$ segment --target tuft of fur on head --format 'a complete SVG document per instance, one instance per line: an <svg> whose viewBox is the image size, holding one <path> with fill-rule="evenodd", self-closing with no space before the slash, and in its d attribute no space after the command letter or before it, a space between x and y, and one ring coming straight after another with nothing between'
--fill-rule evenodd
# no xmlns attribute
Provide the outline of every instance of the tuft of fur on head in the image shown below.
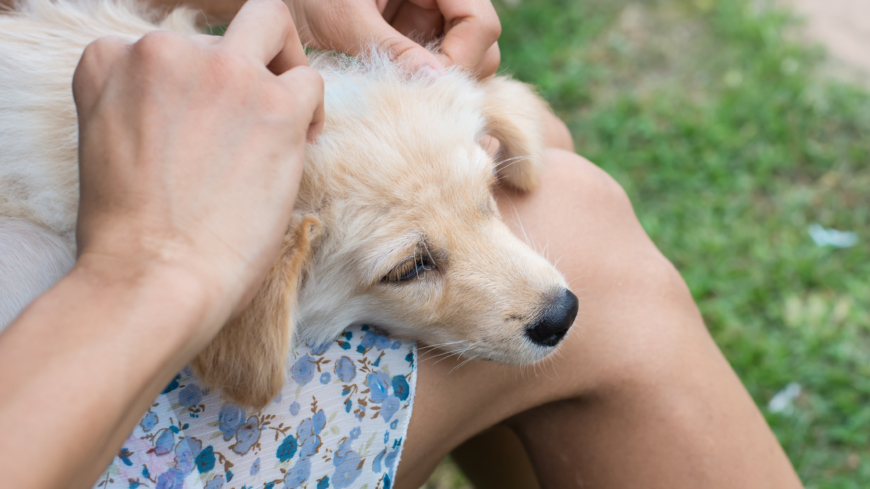
<svg viewBox="0 0 870 489"><path fill-rule="evenodd" d="M406 67L393 62L389 54L374 44L357 57L329 52L316 53L309 57L309 64L321 73L328 88L326 92L326 108L340 108L341 115L330 118L346 120L349 114L355 121L370 114L372 102L364 97L373 89L384 94L391 89L422 89L426 98L434 99L443 98L434 108L456 111L456 104L466 104L474 109L474 116L465 120L469 128L473 127L476 138L487 134L499 140L501 146L496 163L498 174L502 182L519 190L530 191L539 186L544 154L543 117L548 104L537 96L532 86L513 80L507 76L495 76L479 82L471 74L456 67L448 69L446 74L435 78L424 72L409 72ZM429 50L437 49L437 44L431 44ZM427 114L416 114L423 118Z"/></svg>
<svg viewBox="0 0 870 489"><path fill-rule="evenodd" d="M543 150L541 101L527 85L500 76L481 82L455 68L437 77L409 72L374 47L358 58L323 53L310 56L310 63L325 80L326 119L321 137L307 148L302 181L282 249L258 294L238 318L233 318L192 364L208 387L221 388L229 399L250 407L262 407L274 397L283 385L291 340L317 345L333 340L349 325L365 322L382 326L393 334L435 343L452 343L468 357L524 364L539 360L554 350L531 342L525 332L566 288L564 280L551 264L510 233L499 217L491 189L500 182L524 191L538 186ZM74 233L78 201L77 124L70 88L73 71L87 43L110 34L132 41L153 30L168 29L187 34L197 32L194 14L181 8L163 17L142 9L130 0L23 0L14 13L0 13L0 166L0 217L17 219L49 232L54 242L37 245L44 252L63 242L67 256L74 256ZM13 267L0 263L0 277L6 269L26 270L29 265L45 268L39 285L55 278L48 260L20 255ZM502 149L495 161L478 143L486 133L500 140Z"/></svg>

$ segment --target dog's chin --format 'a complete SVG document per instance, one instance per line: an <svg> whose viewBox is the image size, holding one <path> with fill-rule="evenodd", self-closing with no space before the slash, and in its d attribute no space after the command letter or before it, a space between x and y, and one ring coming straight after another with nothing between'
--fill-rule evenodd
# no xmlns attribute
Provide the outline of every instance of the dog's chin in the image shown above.
<svg viewBox="0 0 870 489"><path fill-rule="evenodd" d="M517 343L516 348L494 347L483 344L467 350L460 349L453 351L465 359L471 359L479 361L487 361L505 365L518 366L530 365L544 360L551 356L560 347L561 343L548 347L536 345L524 339L520 339Z"/></svg>

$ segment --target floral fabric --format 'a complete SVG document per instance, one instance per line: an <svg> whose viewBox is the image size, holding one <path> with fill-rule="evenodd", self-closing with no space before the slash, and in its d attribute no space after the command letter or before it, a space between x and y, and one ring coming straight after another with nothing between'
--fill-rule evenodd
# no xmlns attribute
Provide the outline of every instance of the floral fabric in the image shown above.
<svg viewBox="0 0 870 489"><path fill-rule="evenodd" d="M324 489L331 488L388 489L392 486L411 414L416 377L416 348L414 343L394 340L378 329L364 325L347 329L336 341L315 347L299 346L292 353L290 374L280 395L262 411L251 412L222 400L219 391L209 392L203 389L187 367L179 373L154 402L96 485L96 489L137 488L176 489Z"/></svg>

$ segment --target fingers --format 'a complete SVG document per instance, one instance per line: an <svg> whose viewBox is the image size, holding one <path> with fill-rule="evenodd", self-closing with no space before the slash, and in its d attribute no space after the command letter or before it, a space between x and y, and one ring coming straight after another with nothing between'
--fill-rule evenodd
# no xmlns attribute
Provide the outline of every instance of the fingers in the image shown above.
<svg viewBox="0 0 870 489"><path fill-rule="evenodd" d="M441 36L444 31L444 18L433 0L430 5L409 2L401 2L391 16L385 11L383 15L396 30L410 38L423 42L431 41Z"/></svg>
<svg viewBox="0 0 870 489"><path fill-rule="evenodd" d="M384 22L385 28L381 37L376 40L378 45L388 50L395 62L400 64L410 71L414 72L427 68L436 72L444 71L445 65L432 53L417 43L411 40Z"/></svg>
<svg viewBox="0 0 870 489"><path fill-rule="evenodd" d="M494 43L487 51L484 55L482 60L480 60L473 73L480 79L484 79L497 73L500 63L500 51L498 43Z"/></svg>
<svg viewBox="0 0 870 489"><path fill-rule="evenodd" d="M312 114L306 137L308 141L313 142L319 134L322 129L325 118L324 103L324 85L322 77L314 70L306 66L300 66L287 71L279 76L281 82L290 87L298 102L298 114Z"/></svg>
<svg viewBox="0 0 870 489"><path fill-rule="evenodd" d="M368 30L374 34L375 42L380 46L388 50L395 61L404 65L408 69L413 72L425 67L438 71L442 71L444 67L438 59L429 51L407 37L379 15L373 15L369 17L369 26L363 28ZM432 30L432 25L421 23L418 19L416 24L410 25L425 29ZM401 22L408 17L403 14L404 8L398 11L396 19ZM440 20L440 12L437 16Z"/></svg>
<svg viewBox="0 0 870 489"><path fill-rule="evenodd" d="M224 49L255 59L269 66L270 70L277 74L283 73L297 66L307 65L307 60L289 11L284 3L279 0L249 0L230 24L219 45Z"/></svg>
<svg viewBox="0 0 870 489"><path fill-rule="evenodd" d="M105 37L96 40L87 46L75 71L72 84L73 96L80 118L88 115L95 105L105 87L110 70L130 47L130 43L118 37Z"/></svg>
<svg viewBox="0 0 870 489"><path fill-rule="evenodd" d="M290 3L306 42L319 49L335 50L357 57L372 40L391 54L393 59L413 71L428 67L440 73L446 66L458 65L482 78L496 73L500 59L496 42L502 29L494 8L489 0L298 0ZM440 55L436 56L411 39L432 40L445 32Z"/></svg>
<svg viewBox="0 0 870 489"><path fill-rule="evenodd" d="M495 44L501 32L501 26L494 8L488 0L438 0L438 5L445 19L445 27L446 33L441 48L441 52L449 61L449 65L457 65L474 72L485 56L490 55L488 71L496 72L492 67L492 56L489 52Z"/></svg>
<svg viewBox="0 0 870 489"><path fill-rule="evenodd" d="M500 62L500 54L496 41L500 32L500 24L491 3L486 0L465 1L461 0L401 0L394 8L391 2L387 4L384 16L396 30L407 36L420 40L433 40L446 31L446 35L441 48L442 53L436 56L441 65L446 66L458 65L472 72L481 79L495 74Z"/></svg>

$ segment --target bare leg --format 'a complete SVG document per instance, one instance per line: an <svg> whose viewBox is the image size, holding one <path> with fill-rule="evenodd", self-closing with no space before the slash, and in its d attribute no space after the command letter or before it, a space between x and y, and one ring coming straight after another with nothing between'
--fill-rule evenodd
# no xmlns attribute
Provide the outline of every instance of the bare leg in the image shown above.
<svg viewBox="0 0 870 489"><path fill-rule="evenodd" d="M458 362L421 360L415 409L399 471L397 488L418 488L441 458L458 445L483 430L507 419L529 452L542 487L560 488L590 485L597 487L742 487L800 487L800 482L760 413L710 337L682 279L643 232L622 189L596 166L569 152L550 149L543 191L524 196L505 191L499 197L500 212L520 236L524 233L539 249L545 247L582 302L578 321L553 359L535 367L517 368L476 361L451 372Z"/></svg>
<svg viewBox="0 0 870 489"><path fill-rule="evenodd" d="M474 486L478 489L535 489L539 488L529 457L513 430L503 423L472 437L451 452L451 456ZM545 147L574 152L574 143L570 132L564 123L549 110L544 110L545 134Z"/></svg>
<svg viewBox="0 0 870 489"><path fill-rule="evenodd" d="M465 442L451 452L451 457L476 489L540 489L531 461L523 445L512 429L501 423Z"/></svg>

